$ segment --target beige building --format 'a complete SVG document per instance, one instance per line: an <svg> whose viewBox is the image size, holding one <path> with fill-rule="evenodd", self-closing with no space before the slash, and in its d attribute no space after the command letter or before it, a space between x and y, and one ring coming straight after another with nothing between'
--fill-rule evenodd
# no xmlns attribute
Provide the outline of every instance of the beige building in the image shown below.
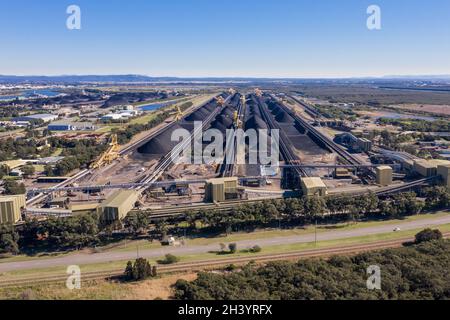
<svg viewBox="0 0 450 320"><path fill-rule="evenodd" d="M438 175L442 177L443 181L445 186L450 189L450 164L446 164L442 165L439 165L437 169L437 171Z"/></svg>
<svg viewBox="0 0 450 320"><path fill-rule="evenodd" d="M73 215L79 215L84 214L95 213L100 205L99 203L83 203L81 204L71 204L69 205L69 209L71 210Z"/></svg>
<svg viewBox="0 0 450 320"><path fill-rule="evenodd" d="M224 178L211 179L206 181L205 188L205 200L211 202L222 202L227 200L236 199L238 193L237 189L238 185L238 178L234 177Z"/></svg>
<svg viewBox="0 0 450 320"><path fill-rule="evenodd" d="M437 168L442 165L444 166L450 164L450 161L444 160L419 160L414 162L414 171L418 173L422 176L425 177L429 177L436 176L437 174Z"/></svg>
<svg viewBox="0 0 450 320"><path fill-rule="evenodd" d="M21 212L26 206L26 200L25 195L14 195L10 196L0 196L0 224L7 223L18 223L21 219Z"/></svg>
<svg viewBox="0 0 450 320"><path fill-rule="evenodd" d="M134 208L137 201L139 197L139 192L132 190L121 190L115 192L102 203L97 210L101 215L101 220L111 222L120 220L126 217L127 214Z"/></svg>
<svg viewBox="0 0 450 320"><path fill-rule="evenodd" d="M308 196L325 196L328 194L327 187L324 183L320 177L304 177L302 178L301 179L301 188L302 186L303 195Z"/></svg>
<svg viewBox="0 0 450 320"><path fill-rule="evenodd" d="M393 178L393 169L389 166L381 166L376 168L376 183L382 186L388 186L392 184Z"/></svg>

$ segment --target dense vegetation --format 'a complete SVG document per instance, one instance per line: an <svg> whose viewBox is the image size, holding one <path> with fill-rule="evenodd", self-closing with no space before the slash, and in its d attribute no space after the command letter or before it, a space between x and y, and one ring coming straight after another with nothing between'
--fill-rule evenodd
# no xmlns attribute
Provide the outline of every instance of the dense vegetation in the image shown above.
<svg viewBox="0 0 450 320"><path fill-rule="evenodd" d="M427 132L450 132L450 122L445 120L428 121L419 119L397 119L381 118L379 120L380 124L387 125L391 125L398 126L402 128L402 130L408 131Z"/></svg>
<svg viewBox="0 0 450 320"><path fill-rule="evenodd" d="M44 143L37 140L38 139L23 137L25 138L11 138L0 140L0 161L3 161L17 159L35 159L39 157L46 157L51 155L52 149L47 147L43 145Z"/></svg>
<svg viewBox="0 0 450 320"><path fill-rule="evenodd" d="M358 115L350 108L343 108L335 107L330 105L326 106L320 105L315 105L315 109L323 116L326 118L333 119L338 119L343 120L354 121L357 119Z"/></svg>
<svg viewBox="0 0 450 320"><path fill-rule="evenodd" d="M247 265L240 271L228 274L206 273L200 273L197 279L191 282L179 279L175 285L175 295L177 299L200 300L244 300L267 299L296 300L383 299L450 299L450 280L447 275L450 268L450 241L442 240L422 243L418 245L403 248L364 253L353 257L341 256L335 256L328 260L318 259L311 259L301 260L295 263L289 262L273 262L261 267L257 267L253 264ZM367 267L377 265L381 270L381 290L368 290L367 285Z"/></svg>
<svg viewBox="0 0 450 320"><path fill-rule="evenodd" d="M60 138L52 138L48 140L54 148L59 148L63 149L61 156L65 157L64 159L58 162L52 170L45 169L48 176L54 175L59 176L63 176L76 169L82 168L87 166L98 157L106 150L107 146L106 144L100 144L91 139L75 140L71 140Z"/></svg>
<svg viewBox="0 0 450 320"><path fill-rule="evenodd" d="M3 186L4 190L3 193L5 195L18 195L25 194L26 192L26 188L24 184L22 183L18 183L17 181L11 180L7 180L8 181L5 181Z"/></svg>
<svg viewBox="0 0 450 320"><path fill-rule="evenodd" d="M425 198L425 202L418 198L416 194L412 192L402 193L381 199L373 194L354 196L331 197L323 198L308 197L277 200L271 200L239 206L226 213L219 213L215 210L189 211L183 221L175 218L167 220L166 225L160 224L159 232L166 233L184 234L186 230L190 232L225 232L229 233L236 230L251 230L256 228L303 225L316 221L320 223L344 221L353 221L366 218L398 218L419 213L425 210L434 210L450 208L450 193L444 187L435 187L431 188L425 188L420 196ZM138 218L134 217L133 229L138 229ZM185 221L188 225L176 225ZM168 225L175 226L168 229Z"/></svg>

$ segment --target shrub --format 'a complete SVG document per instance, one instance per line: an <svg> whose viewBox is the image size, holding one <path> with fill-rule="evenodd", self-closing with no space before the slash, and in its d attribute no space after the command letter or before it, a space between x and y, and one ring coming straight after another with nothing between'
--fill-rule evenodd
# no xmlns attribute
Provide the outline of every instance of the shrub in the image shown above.
<svg viewBox="0 0 450 320"><path fill-rule="evenodd" d="M228 247L230 252L231 253L233 254L237 252L237 244L235 243L230 243Z"/></svg>
<svg viewBox="0 0 450 320"><path fill-rule="evenodd" d="M163 264L172 264L176 263L180 261L180 259L174 255L170 254L166 254L164 260L159 260L158 263Z"/></svg>
<svg viewBox="0 0 450 320"><path fill-rule="evenodd" d="M260 246L257 245L253 246L250 250L250 252L254 253L258 253L262 251L262 248Z"/></svg>
<svg viewBox="0 0 450 320"><path fill-rule="evenodd" d="M415 243L420 243L435 240L440 240L444 237L443 236L440 230L437 229L433 230L429 228L427 228L420 232L415 235Z"/></svg>
<svg viewBox="0 0 450 320"><path fill-rule="evenodd" d="M128 280L133 280L135 281L144 280L150 277L155 277L156 275L156 267L152 267L148 261L146 259L142 258L137 258L139 259L136 259L134 264L130 261L128 261L125 271L125 275Z"/></svg>

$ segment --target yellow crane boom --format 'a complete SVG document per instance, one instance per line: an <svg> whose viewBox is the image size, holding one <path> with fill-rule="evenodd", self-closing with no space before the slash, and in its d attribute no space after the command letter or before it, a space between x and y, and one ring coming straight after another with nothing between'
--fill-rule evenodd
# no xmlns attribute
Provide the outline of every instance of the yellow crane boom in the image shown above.
<svg viewBox="0 0 450 320"><path fill-rule="evenodd" d="M90 168L92 169L96 169L102 167L102 166L110 164L119 157L120 145L119 147L117 134L112 134L110 140L109 146L108 148L95 162L91 164Z"/></svg>

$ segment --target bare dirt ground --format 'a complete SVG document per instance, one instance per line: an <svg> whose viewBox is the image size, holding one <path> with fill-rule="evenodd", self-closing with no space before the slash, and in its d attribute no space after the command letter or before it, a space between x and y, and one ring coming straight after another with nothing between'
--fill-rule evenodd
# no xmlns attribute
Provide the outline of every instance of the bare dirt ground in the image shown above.
<svg viewBox="0 0 450 320"><path fill-rule="evenodd" d="M188 274L179 274L167 276L158 279L154 279L145 281L131 285L127 294L125 295L124 300L148 300L161 299L166 300L171 299L173 294L171 286L175 284L177 280L182 279L189 281L194 281L197 277L197 273L190 273Z"/></svg>

